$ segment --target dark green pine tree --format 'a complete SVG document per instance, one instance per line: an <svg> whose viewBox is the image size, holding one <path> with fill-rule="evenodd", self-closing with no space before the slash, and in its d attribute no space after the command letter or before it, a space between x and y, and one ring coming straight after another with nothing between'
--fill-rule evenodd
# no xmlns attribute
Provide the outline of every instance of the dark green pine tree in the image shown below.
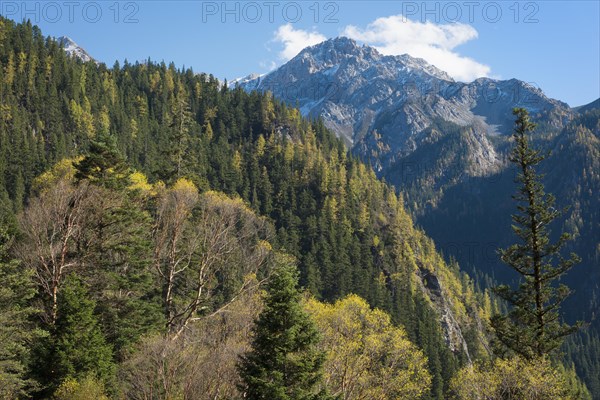
<svg viewBox="0 0 600 400"><path fill-rule="evenodd" d="M75 177L77 181L87 180L91 183L111 189L115 189L119 190L124 188L130 183L129 179L130 169L126 163L124 158L118 150L115 136L105 133L100 133L97 138L90 143L90 147L88 153L80 162L75 165L76 171Z"/></svg>
<svg viewBox="0 0 600 400"><path fill-rule="evenodd" d="M563 212L554 208L555 197L545 193L541 175L536 172L536 166L546 157L530 145L528 134L535 129L535 124L531 122L527 111L522 108L514 108L513 113L517 118L513 135L515 145L509 160L519 168L516 182L520 185L517 194L512 197L518 202L518 213L512 216L514 233L520 239L518 243L500 251L502 261L516 271L522 278L518 288L514 290L505 284L496 288L496 293L513 307L507 315L495 315L491 321L499 342L506 348L528 359L546 356L561 345L563 339L577 330L578 326L570 326L562 322L559 313L560 305L569 294L569 289L564 285L555 282L575 265L579 260L575 253L566 259L561 256L561 247L572 237L567 233L563 233L557 241L551 242L548 226Z"/></svg>
<svg viewBox="0 0 600 400"><path fill-rule="evenodd" d="M91 374L106 383L111 381L114 373L114 365L112 361L112 348L105 340L94 312L95 302L89 298L88 291L80 280L74 276L70 276L60 294L58 317L52 336L51 354L49 367L50 377L50 387L55 388L67 378L81 379Z"/></svg>
<svg viewBox="0 0 600 400"><path fill-rule="evenodd" d="M89 267L81 274L92 289L90 295L96 301L103 330L114 347L118 359L123 357L124 353L141 335L162 325L158 296L152 290L153 276L150 270L151 254L151 219L144 207L144 201L135 190L129 190L131 169L117 148L115 138L105 133L91 143L88 153L76 166L76 179L89 181L96 191L96 197L91 213L95 216L88 224L79 246L86 249L86 261Z"/></svg>
<svg viewBox="0 0 600 400"><path fill-rule="evenodd" d="M322 387L322 365L324 361L324 354L316 349L318 333L311 319L302 309L300 303L301 296L297 288L298 278L296 268L288 264L277 269L268 284L268 292L265 302L265 307L256 322L252 344L252 348L241 360L238 367L242 382L240 389L246 399L253 400L323 400L332 398Z"/></svg>
<svg viewBox="0 0 600 400"><path fill-rule="evenodd" d="M25 398L31 389L35 387L35 382L26 377L27 365L30 354L30 343L40 338L42 332L35 328L32 317L36 311L29 305L35 294L35 289L32 278L33 271L22 267L17 260L9 258L7 254L12 241L5 228L0 221L0 399Z"/></svg>

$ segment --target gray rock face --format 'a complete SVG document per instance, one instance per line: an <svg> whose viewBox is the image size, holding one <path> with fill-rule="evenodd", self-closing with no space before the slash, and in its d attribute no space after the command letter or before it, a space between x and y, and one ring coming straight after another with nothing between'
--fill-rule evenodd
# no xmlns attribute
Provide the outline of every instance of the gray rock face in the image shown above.
<svg viewBox="0 0 600 400"><path fill-rule="evenodd" d="M448 74L423 60L406 55L386 57L370 46L359 45L353 40L343 37L328 40L320 44L306 48L286 64L264 76L250 76L237 83L247 90L271 91L274 96L300 108L303 116L322 117L326 125L364 158L369 159L380 174L397 160L415 151L429 137L424 132L439 120L470 128L473 164L478 165L477 174L493 171L498 166L499 160L496 151L489 141L490 136L510 133L513 121L512 107L527 107L532 114L546 117L558 128L563 126L571 112L568 105L549 98L532 85L515 79L504 81L482 78L470 83L455 82Z"/></svg>
<svg viewBox="0 0 600 400"><path fill-rule="evenodd" d="M436 275L424 269L419 269L418 273L421 278L422 285L421 289L426 296L430 299L435 308L438 311L440 326L441 324L445 342L449 349L456 353L461 353L465 356L469 363L472 361L466 341L463 336L460 324L458 323L453 314L452 309L448 301L441 283Z"/></svg>

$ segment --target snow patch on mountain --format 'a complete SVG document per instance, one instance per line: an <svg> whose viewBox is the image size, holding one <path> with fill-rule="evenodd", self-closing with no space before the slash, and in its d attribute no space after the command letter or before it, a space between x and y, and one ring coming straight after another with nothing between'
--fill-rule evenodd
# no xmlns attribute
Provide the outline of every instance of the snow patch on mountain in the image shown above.
<svg viewBox="0 0 600 400"><path fill-rule="evenodd" d="M56 39L58 43L62 46L65 51L69 56L77 58L84 62L95 61L87 52L87 51L78 45L77 43L67 36L62 36Z"/></svg>

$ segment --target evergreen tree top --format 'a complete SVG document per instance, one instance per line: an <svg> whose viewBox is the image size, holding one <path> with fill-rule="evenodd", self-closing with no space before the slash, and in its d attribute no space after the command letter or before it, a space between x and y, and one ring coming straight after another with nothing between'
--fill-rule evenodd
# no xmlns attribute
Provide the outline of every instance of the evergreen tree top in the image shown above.
<svg viewBox="0 0 600 400"><path fill-rule="evenodd" d="M118 150L116 138L112 135L107 133L100 133L96 139L92 140L87 154L79 163L75 164L76 171L75 175L76 181L87 180L98 185L113 189L123 189L129 185L129 176L131 171L127 164L125 159Z"/></svg>
<svg viewBox="0 0 600 400"><path fill-rule="evenodd" d="M243 357L239 365L239 369L243 382L240 388L247 399L294 400L327 400L332 399L321 386L324 355L316 346L319 338L316 326L300 305L300 294L296 286L298 281L296 269L289 264L279 268L268 283L264 309L256 322L251 351Z"/></svg>

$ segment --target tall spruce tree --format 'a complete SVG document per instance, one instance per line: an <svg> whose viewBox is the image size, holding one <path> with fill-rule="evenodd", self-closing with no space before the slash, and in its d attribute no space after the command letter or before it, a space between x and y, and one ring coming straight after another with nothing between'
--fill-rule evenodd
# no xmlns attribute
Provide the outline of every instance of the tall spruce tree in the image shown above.
<svg viewBox="0 0 600 400"><path fill-rule="evenodd" d="M76 169L75 177L77 181L87 180L94 184L105 187L109 189L122 189L130 183L129 178L130 170L123 157L117 147L116 138L108 133L101 133L95 140L91 141L88 153L82 160L75 165Z"/></svg>
<svg viewBox="0 0 600 400"><path fill-rule="evenodd" d="M555 282L578 262L578 256L572 253L569 258L562 258L561 253L562 246L572 237L567 233L562 233L559 239L553 242L550 238L549 225L564 212L554 208L555 198L550 194L546 194L542 182L542 176L536 172L536 166L546 157L530 144L528 135L537 126L531 122L527 111L522 108L515 108L512 113L517 117L513 137L516 142L509 159L519 168L516 182L520 185L517 194L512 197L518 202L518 212L512 216L514 233L520 240L506 249L500 250L501 259L521 276L521 281L517 289L502 285L496 288L496 293L513 307L507 315L495 315L491 321L499 342L508 349L528 359L544 357L560 346L564 338L577 330L577 326L570 326L561 322L559 311L560 305L570 293L569 289L564 285Z"/></svg>
<svg viewBox="0 0 600 400"><path fill-rule="evenodd" d="M90 183L88 194L93 199L92 204L87 210L86 228L78 244L80 248L86 248L84 260L86 268L80 274L91 287L90 296L96 301L103 329L120 359L126 351L142 334L159 327L162 323L158 299L152 289L153 277L150 271L151 253L151 218L147 211L144 197L139 194L132 181L132 170L118 149L115 137L107 133L103 133L91 142L87 155L79 162L75 164L75 177L79 185L86 181Z"/></svg>
<svg viewBox="0 0 600 400"><path fill-rule="evenodd" d="M114 373L114 366L112 358L112 349L102 333L94 311L95 307L95 302L89 298L88 291L82 282L74 275L69 277L61 294L58 318L51 337L50 352L47 365L44 372L47 376L49 389L53 390L67 378L81 379L91 375L103 382L110 382Z"/></svg>
<svg viewBox="0 0 600 400"><path fill-rule="evenodd" d="M40 338L42 332L36 328L31 318L35 311L29 304L35 295L35 289L32 278L33 271L24 267L17 261L8 256L8 251L12 241L6 229L0 222L0 399L8 399L19 398L27 396L30 390L35 387L35 382L27 378L27 365L30 355L29 343Z"/></svg>
<svg viewBox="0 0 600 400"><path fill-rule="evenodd" d="M300 305L300 294L297 288L298 277L294 266L288 264L278 268L270 280L264 309L256 322L252 344L252 348L241 360L238 367L242 382L239 389L248 400L319 400L332 399L321 386L322 368L325 356L317 349L318 333L313 322Z"/></svg>

